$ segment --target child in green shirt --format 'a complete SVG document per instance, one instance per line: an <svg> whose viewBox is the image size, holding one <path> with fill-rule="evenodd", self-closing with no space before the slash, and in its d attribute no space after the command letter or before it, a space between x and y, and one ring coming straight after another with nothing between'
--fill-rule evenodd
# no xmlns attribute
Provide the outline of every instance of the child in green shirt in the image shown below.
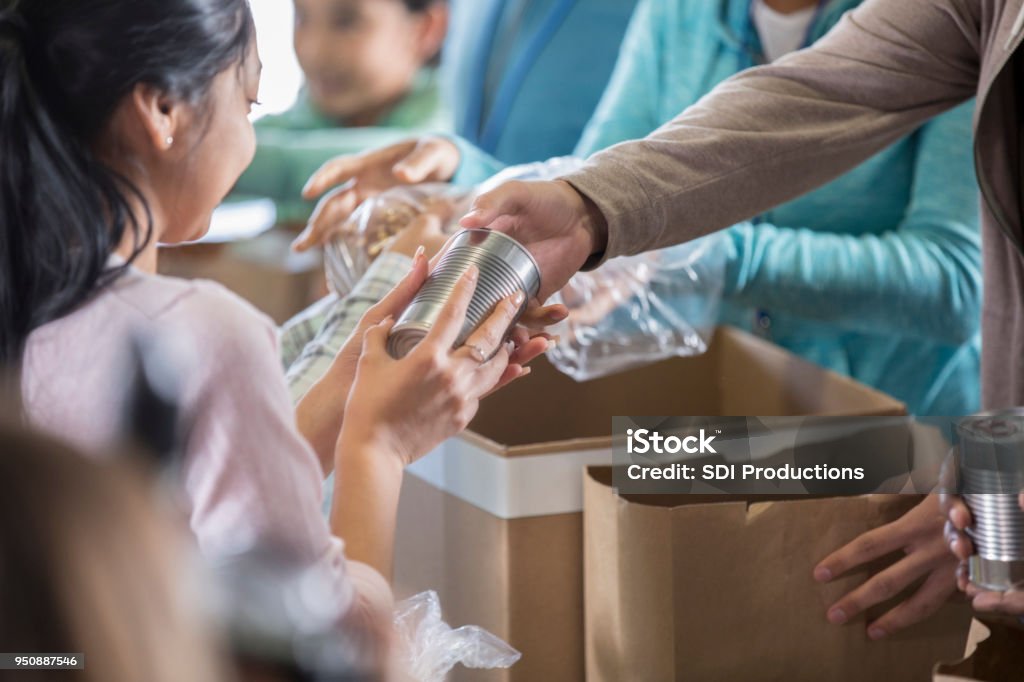
<svg viewBox="0 0 1024 682"><path fill-rule="evenodd" d="M412 134L451 130L450 120L439 95L434 63L447 32L448 6L447 0L295 0L294 48L307 82L293 108L283 114L265 117L256 123L258 148L253 162L236 185L232 198L267 197L276 202L279 222L304 222L314 205L301 199L301 189L314 171L331 158L389 144Z"/></svg>

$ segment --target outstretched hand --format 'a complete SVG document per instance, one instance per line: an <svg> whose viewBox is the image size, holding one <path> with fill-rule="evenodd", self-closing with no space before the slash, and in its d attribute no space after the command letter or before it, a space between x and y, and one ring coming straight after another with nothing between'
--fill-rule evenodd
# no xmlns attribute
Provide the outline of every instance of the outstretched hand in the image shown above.
<svg viewBox="0 0 1024 682"><path fill-rule="evenodd" d="M295 250L302 251L325 244L363 201L399 185L449 181L454 174L460 161L459 151L452 142L442 137L429 136L406 140L389 146L353 155L340 156L328 161L317 170L304 187L302 195L307 200L320 199L306 227L292 245Z"/></svg>
<svg viewBox="0 0 1024 682"><path fill-rule="evenodd" d="M544 338L531 339L517 349L514 342L505 340L506 332L523 302L521 294L502 300L491 314L470 336L463 346L453 347L464 322L468 306L478 282L478 270L472 266L459 280L432 328L408 355L396 361L386 350L388 337L395 320L390 315L364 333L354 384L348 400L342 438L375 444L380 452L394 454L402 466L408 465L466 427L476 412L482 397L529 373L522 365L546 350L549 342Z"/></svg>
<svg viewBox="0 0 1024 682"><path fill-rule="evenodd" d="M865 564L897 551L902 551L904 555L897 561L871 577L864 583L829 607L826 614L827 621L835 625L842 625L873 606L891 599L923 577L923 583L913 594L873 622L868 624L867 634L872 639L881 639L923 620L938 610L955 591L957 559L949 552L942 533L944 519L937 495L929 495L900 519L863 534L821 561L815 569L813 577L820 582L827 582Z"/></svg>
<svg viewBox="0 0 1024 682"><path fill-rule="evenodd" d="M509 235L528 248L541 268L541 288L537 300L542 302L564 286L574 274L580 270L591 256L605 250L607 227L604 219L597 207L564 181L509 181L478 197L469 212L461 221L462 226L468 228L489 228Z"/></svg>

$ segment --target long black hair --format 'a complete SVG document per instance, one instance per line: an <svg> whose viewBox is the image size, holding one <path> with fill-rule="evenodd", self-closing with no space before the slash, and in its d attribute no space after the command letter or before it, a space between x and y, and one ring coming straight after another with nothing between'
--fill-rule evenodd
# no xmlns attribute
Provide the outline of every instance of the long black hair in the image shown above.
<svg viewBox="0 0 1024 682"><path fill-rule="evenodd" d="M107 262L127 234L133 234L135 251L130 263L152 239L152 219L138 220L131 209L132 203L146 205L138 189L95 156L93 148L107 126L119 102L138 84L148 84L182 101L201 106L214 78L234 63L242 63L254 34L248 0L0 0L0 368L20 365L28 335L41 325L67 314L124 271L127 265L110 269Z"/></svg>

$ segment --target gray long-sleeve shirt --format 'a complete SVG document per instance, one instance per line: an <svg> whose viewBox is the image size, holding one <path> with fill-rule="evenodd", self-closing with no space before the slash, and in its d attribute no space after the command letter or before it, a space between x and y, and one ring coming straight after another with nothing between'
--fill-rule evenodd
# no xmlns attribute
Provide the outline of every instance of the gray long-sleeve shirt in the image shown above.
<svg viewBox="0 0 1024 682"><path fill-rule="evenodd" d="M936 115L977 94L975 154L983 197L982 215L985 256L985 302L983 312L983 402L988 409L1024 404L1024 257L1020 209L1021 179L1016 83L1016 53L1024 34L1021 17L1024 0L869 0L848 15L814 47L726 81L698 103L643 140L620 144L594 156L583 169L565 178L596 204L610 224L606 256L633 254L686 241L746 219L834 179Z"/></svg>

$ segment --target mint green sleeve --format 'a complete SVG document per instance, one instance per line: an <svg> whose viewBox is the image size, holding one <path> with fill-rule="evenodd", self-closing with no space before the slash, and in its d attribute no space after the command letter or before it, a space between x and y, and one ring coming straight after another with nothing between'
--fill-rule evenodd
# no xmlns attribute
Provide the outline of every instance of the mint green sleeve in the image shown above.
<svg viewBox="0 0 1024 682"><path fill-rule="evenodd" d="M268 197L276 202L279 222L302 222L308 218L316 203L304 201L301 197L302 189L312 174L325 162L336 156L361 152L367 149L388 145L409 137L414 133L404 129L379 127L373 128L331 128L316 130L297 130L274 126L261 126L257 123L257 149L253 162L240 178L232 193L232 197Z"/></svg>
<svg viewBox="0 0 1024 682"><path fill-rule="evenodd" d="M653 0L641 0L635 9L621 47L620 54L611 78L599 104L576 147L575 156L585 158L598 151L627 140L642 139L663 123L658 114L659 93L661 88L659 79L664 26L657 20L661 13Z"/></svg>
<svg viewBox="0 0 1024 682"><path fill-rule="evenodd" d="M872 229L873 234L851 235L812 231L795 226L744 223L730 229L733 251L725 286L726 294L746 304L829 322L852 331L897 334L957 345L968 341L978 332L982 283L978 203L971 142L972 101L941 116L919 129L912 198L900 223L887 230ZM836 195L835 201L841 203L850 198Z"/></svg>

